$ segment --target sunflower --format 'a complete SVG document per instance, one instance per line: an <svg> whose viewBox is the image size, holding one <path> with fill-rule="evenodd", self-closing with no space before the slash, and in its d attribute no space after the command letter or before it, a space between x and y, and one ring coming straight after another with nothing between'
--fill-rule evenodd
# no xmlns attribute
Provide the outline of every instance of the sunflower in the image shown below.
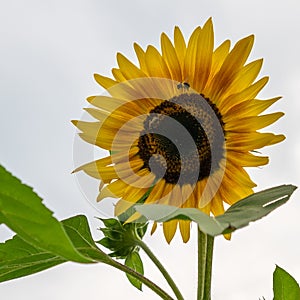
<svg viewBox="0 0 300 300"><path fill-rule="evenodd" d="M93 96L86 99L95 107L86 109L89 114L95 118L96 122L72 121L80 131L79 135L87 142L110 151L108 156L81 166L76 171L82 170L100 180L100 192L97 201L113 196L118 199L115 208L115 213L118 217L138 203L149 204L157 203L186 208L196 208L208 214L219 215L224 213L224 204L230 205L251 194L255 185L244 168L261 166L268 163L268 157L259 155L257 149L284 141L285 136L259 132L259 130L273 123L282 116L283 112L261 114L281 97L261 101L256 98L268 81L268 77L256 79L262 66L262 59L247 62L254 40L253 35L241 39L231 49L229 39L215 49L212 19L209 19L202 28L198 27L194 30L187 44L179 28L175 26L173 43L164 32L161 36L161 52L151 45L144 51L138 44L134 44L139 66L133 63L120 53L117 54L118 68L111 69L114 79L96 74L95 79L108 93L107 95ZM173 220L163 223L163 231L168 244L172 240L178 226L184 243L190 239L190 220ZM135 212L127 221L134 221L141 216ZM156 229L155 222L152 231Z"/></svg>

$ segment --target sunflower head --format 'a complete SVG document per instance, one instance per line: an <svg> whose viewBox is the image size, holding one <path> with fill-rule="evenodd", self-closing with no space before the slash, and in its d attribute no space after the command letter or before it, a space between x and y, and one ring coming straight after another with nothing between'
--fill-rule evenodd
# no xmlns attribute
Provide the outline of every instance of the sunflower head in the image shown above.
<svg viewBox="0 0 300 300"><path fill-rule="evenodd" d="M112 69L113 79L96 74L94 79L107 90L109 96L92 96L87 99L95 107L85 109L95 118L96 122L73 121L80 131L80 135L85 141L109 151L108 156L86 164L75 170L82 170L101 181L98 202L107 197L114 197L119 199L115 207L115 213L118 217L138 203L149 204L157 203L187 208L196 208L208 214L219 215L224 212L224 203L230 205L251 194L256 185L250 178L244 168L261 166L268 163L268 157L258 156L256 150L282 141L284 136L259 131L263 128L273 123L284 114L280 112L261 114L281 97L264 100L260 100L256 97L268 81L268 77L257 79L263 59L247 62L254 40L254 35L243 38L231 48L229 39L215 48L212 19L209 19L203 26L195 29L187 43L178 27L175 27L173 42L165 33L161 34L161 52L149 45L145 51L139 45L133 44L138 60L138 66L121 54L117 54L118 68ZM163 229L166 240L170 242L179 226L183 241L188 242L190 235L190 220L173 220L163 223ZM141 217L137 212L128 217L127 222L137 220ZM155 223L152 232L157 228Z"/></svg>

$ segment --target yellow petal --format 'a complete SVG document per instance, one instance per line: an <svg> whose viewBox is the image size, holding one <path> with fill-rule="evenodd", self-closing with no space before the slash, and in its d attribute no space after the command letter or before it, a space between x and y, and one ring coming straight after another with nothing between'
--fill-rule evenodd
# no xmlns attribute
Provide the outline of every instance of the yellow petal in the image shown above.
<svg viewBox="0 0 300 300"><path fill-rule="evenodd" d="M234 106L228 111L228 115L235 116L237 115L241 117L253 116L257 116L268 108L280 99L282 98L280 97L264 100L253 99L244 101Z"/></svg>
<svg viewBox="0 0 300 300"><path fill-rule="evenodd" d="M111 143L107 143L106 141L101 142L101 144L98 144L97 139L98 138L93 135L83 133L79 133L80 138L87 142L88 143L93 144L91 145L96 145L104 149L109 150L110 150Z"/></svg>
<svg viewBox="0 0 300 300"><path fill-rule="evenodd" d="M165 238L168 243L170 243L174 236L176 231L177 227L178 220L170 220L172 221L164 222L163 225L163 230Z"/></svg>
<svg viewBox="0 0 300 300"><path fill-rule="evenodd" d="M256 184L251 180L249 175L248 174L241 166L237 165L232 161L228 158L226 164L227 164L226 169L224 176L224 177L228 177L235 180L236 183L242 185L242 186L246 186L252 188L256 186Z"/></svg>
<svg viewBox="0 0 300 300"><path fill-rule="evenodd" d="M179 184L175 184L172 191L169 199L170 201L170 205L176 206L177 207L181 207L183 203L182 196L182 190Z"/></svg>
<svg viewBox="0 0 300 300"><path fill-rule="evenodd" d="M227 56L224 62L219 71L215 76L212 81L209 94L212 95L212 99L218 99L221 95L224 89L234 80L236 72L238 72L243 65L246 61L249 55L253 45L254 40L254 36L252 35L238 41L234 47Z"/></svg>
<svg viewBox="0 0 300 300"><path fill-rule="evenodd" d="M110 128L125 131L139 131L144 128L143 123L146 116L139 116L144 113L142 106L143 105L137 106L139 105L128 105L130 104L120 107L117 111L110 113L105 119L101 118L103 119L102 127ZM125 112L130 108L128 107L132 107L133 110L128 114ZM102 113L103 117L104 116L106 115Z"/></svg>
<svg viewBox="0 0 300 300"><path fill-rule="evenodd" d="M72 120L71 122L80 130L83 132L88 131L95 131L95 128L99 128L100 124L100 122L89 122L77 120Z"/></svg>
<svg viewBox="0 0 300 300"><path fill-rule="evenodd" d="M186 44L183 36L181 31L180 31L179 27L176 26L174 29L174 45L178 60L181 66L181 70L183 70L184 63L186 52Z"/></svg>
<svg viewBox="0 0 300 300"><path fill-rule="evenodd" d="M164 182L165 182L161 196L157 203L159 204L172 205L172 193L174 186L173 184L167 183L166 184L165 179Z"/></svg>
<svg viewBox="0 0 300 300"><path fill-rule="evenodd" d="M247 100L251 100L255 98L257 95L267 83L268 81L268 77L264 77L258 81L242 91L238 93L231 95L224 99L220 98L222 100L218 105L218 106L221 112L222 110L222 115L225 115L228 111L231 108Z"/></svg>
<svg viewBox="0 0 300 300"><path fill-rule="evenodd" d="M134 222L143 216L138 212L135 212L134 214L127 219L125 223L127 224L128 223Z"/></svg>
<svg viewBox="0 0 300 300"><path fill-rule="evenodd" d="M231 205L253 193L253 190L250 188L242 185L238 185L235 181L227 177L223 184L220 187L219 192L222 198L222 200Z"/></svg>
<svg viewBox="0 0 300 300"><path fill-rule="evenodd" d="M193 188L190 184L186 184L182 186L182 200L183 202L182 207L187 208L191 207L195 207L195 202L194 195L192 195L196 193L196 189L195 187Z"/></svg>
<svg viewBox="0 0 300 300"><path fill-rule="evenodd" d="M193 79L193 88L201 93L208 79L209 75L211 71L212 59L214 44L214 34L212 21L211 17L205 24L198 37L197 44L197 48L195 66L195 71Z"/></svg>
<svg viewBox="0 0 300 300"><path fill-rule="evenodd" d="M107 96L92 96L87 98L87 101L94 106L95 106L103 110L110 112L112 112L119 107L126 103L127 103L128 100L123 99L119 99Z"/></svg>
<svg viewBox="0 0 300 300"><path fill-rule="evenodd" d="M197 208L198 208L205 213L209 215L210 213L211 201L210 201L211 199L207 192L205 194L205 190L207 185L207 178L205 178L197 183L196 189L197 199Z"/></svg>
<svg viewBox="0 0 300 300"><path fill-rule="evenodd" d="M226 148L230 150L241 151L250 151L278 143L284 140L286 136L282 135L275 135L271 133L261 133L257 132L247 133L230 133L230 131L227 135L228 139L226 143Z"/></svg>
<svg viewBox="0 0 300 300"><path fill-rule="evenodd" d="M108 77L103 76L99 74L94 74L94 77L97 83L101 85L103 88L108 89L112 87L117 84L117 82Z"/></svg>
<svg viewBox="0 0 300 300"><path fill-rule="evenodd" d="M89 175L95 178L100 179L101 179L98 169L98 167L102 167L111 164L111 157L109 156L104 158L103 158L83 165L75 169L72 173L74 173L82 170L83 171L87 173Z"/></svg>
<svg viewBox="0 0 300 300"><path fill-rule="evenodd" d="M122 197L124 200L129 201L135 203L137 202L145 195L149 188L136 188L132 186L129 185L124 192L124 193Z"/></svg>
<svg viewBox="0 0 300 300"><path fill-rule="evenodd" d="M97 201L99 201L107 197L111 197L118 198L122 197L123 194L125 189L127 188L128 184L123 181L119 179L107 185L101 190L99 195L97 199ZM112 195L114 196L111 196Z"/></svg>
<svg viewBox="0 0 300 300"><path fill-rule="evenodd" d="M202 209L203 208L207 206L212 200L219 187L221 179L219 174L216 170L216 172L212 174L210 174L210 177L202 180L200 185L198 185L199 190L201 190L201 196L200 201L198 204L198 208ZM221 172L221 175L223 175L223 172Z"/></svg>
<svg viewBox="0 0 300 300"><path fill-rule="evenodd" d="M108 186L104 186L106 187L102 188L97 198L97 202L99 202L104 199L109 197L114 198L119 198L116 195L109 190Z"/></svg>
<svg viewBox="0 0 300 300"><path fill-rule="evenodd" d="M216 216L224 214L225 210L224 208L223 201L219 193L217 193L213 199L211 205L211 210L214 216Z"/></svg>
<svg viewBox="0 0 300 300"><path fill-rule="evenodd" d="M224 118L225 125L225 129L226 131L239 132L249 132L258 130L268 126L274 123L275 122L285 114L281 112L276 112L278 113L273 113L265 115L259 116L254 116L242 118L236 118L229 121Z"/></svg>
<svg viewBox="0 0 300 300"><path fill-rule="evenodd" d="M97 166L100 177L104 182L109 182L115 179L119 178L125 181L127 180L127 183L130 183L128 177L129 177L134 173L138 174L138 172L144 164L139 161L138 159L138 164L135 165L131 163L130 165L126 164L127 168L123 168L125 167L121 165L123 164L118 164L114 166L108 166L102 167Z"/></svg>
<svg viewBox="0 0 300 300"><path fill-rule="evenodd" d="M146 74L131 62L123 55L121 53L117 53L117 61L120 68L120 70L124 77L128 80L136 78L145 77L146 77Z"/></svg>
<svg viewBox="0 0 300 300"><path fill-rule="evenodd" d="M237 72L233 81L228 83L228 86L224 86L223 89L223 93L222 97L224 97L224 99L226 95L229 95L234 94L242 91L252 84L258 75L259 72L262 66L263 61L264 60L260 59L250 63L243 67Z"/></svg>
<svg viewBox="0 0 300 300"><path fill-rule="evenodd" d="M115 81L122 82L126 81L126 79L124 75L122 73L120 69L114 68L112 69L112 73L114 77L117 80Z"/></svg>
<svg viewBox="0 0 300 300"><path fill-rule="evenodd" d="M268 164L269 160L268 157L264 156L256 156L248 152L243 152L233 151L227 150L227 157L230 157L230 161L231 160L236 164L241 166L242 167L256 167Z"/></svg>
<svg viewBox="0 0 300 300"><path fill-rule="evenodd" d="M149 72L149 75L153 77L166 78L171 78L171 76L169 72L169 70L166 63L159 53L156 48L152 46L148 46L146 52L146 57L145 55L146 60L147 68Z"/></svg>
<svg viewBox="0 0 300 300"><path fill-rule="evenodd" d="M188 82L189 83L193 83L193 81L195 74L196 58L198 47L198 38L201 31L201 27L197 27L193 32L189 40L186 52L184 63L184 70L183 68L184 75L183 77L184 81Z"/></svg>
<svg viewBox="0 0 300 300"><path fill-rule="evenodd" d="M134 43L134 49L136 53L140 66L140 68L145 74L149 75L147 68L146 60L145 57L145 53L141 47L136 43Z"/></svg>
<svg viewBox="0 0 300 300"><path fill-rule="evenodd" d="M273 135L273 138L270 144L268 145L273 145L277 143L282 142L284 139L285 141L285 136L281 134L277 135Z"/></svg>
<svg viewBox="0 0 300 300"><path fill-rule="evenodd" d="M154 222L151 230L151 234L150 232L151 235L156 231L157 227L157 222Z"/></svg>
<svg viewBox="0 0 300 300"><path fill-rule="evenodd" d="M227 75L233 73L241 68L245 63L250 53L253 46L254 40L254 35L250 35L250 36L244 38L238 41L228 55L225 60L224 63L221 68L221 72L223 76L227 74Z"/></svg>
<svg viewBox="0 0 300 300"><path fill-rule="evenodd" d="M111 78L103 76L98 74L94 74L95 79L102 87L106 89L108 93L114 97L119 98L124 98L130 100L140 99L139 94L139 93L133 89L127 81L121 83L113 80Z"/></svg>
<svg viewBox="0 0 300 300"><path fill-rule="evenodd" d="M99 122L90 122L73 120L71 122L81 131L83 132L79 134L80 137L89 143L94 144L92 145L97 145L97 138L99 130L101 127L101 123ZM108 148L103 148L106 149Z"/></svg>
<svg viewBox="0 0 300 300"><path fill-rule="evenodd" d="M135 203L121 199L116 203L114 211L115 216L119 216L125 212L135 204Z"/></svg>
<svg viewBox="0 0 300 300"><path fill-rule="evenodd" d="M176 52L171 42L166 34L162 33L161 38L161 42L162 56L166 63L169 69L169 71L173 80L180 82L182 81L182 77L181 75L182 73L180 64L177 57Z"/></svg>
<svg viewBox="0 0 300 300"><path fill-rule="evenodd" d="M150 204L157 203L161 198L161 196L163 192L165 185L165 180L160 180L160 181L156 183L150 193L145 202L146 204Z"/></svg>
<svg viewBox="0 0 300 300"><path fill-rule="evenodd" d="M155 179L155 175L145 168L142 168L143 166L143 163L142 160L140 160L142 163L137 167L142 169L137 172L136 172L140 178L138 179L132 180L128 179L128 182L134 186L135 187L143 189L148 189L152 187L154 183ZM133 171L134 171L134 168L131 167Z"/></svg>
<svg viewBox="0 0 300 300"><path fill-rule="evenodd" d="M231 240L232 233L226 233L228 234L223 234L224 238L227 240Z"/></svg>
<svg viewBox="0 0 300 300"><path fill-rule="evenodd" d="M189 241L190 237L190 227L191 221L185 220L179 220L179 227L181 234L183 242L186 243Z"/></svg>
<svg viewBox="0 0 300 300"><path fill-rule="evenodd" d="M230 48L230 42L229 40L225 40L219 47L217 47L213 53L212 58L212 63L211 70L206 86L207 87L210 82L215 75L220 69L225 59L229 52ZM205 95L209 97L210 95L207 94L206 88L205 87L203 91L204 95Z"/></svg>
<svg viewBox="0 0 300 300"><path fill-rule="evenodd" d="M93 108L84 108L85 112L86 111L92 116L96 119L99 119L97 120L101 121L107 118L110 114L110 113L106 111Z"/></svg>

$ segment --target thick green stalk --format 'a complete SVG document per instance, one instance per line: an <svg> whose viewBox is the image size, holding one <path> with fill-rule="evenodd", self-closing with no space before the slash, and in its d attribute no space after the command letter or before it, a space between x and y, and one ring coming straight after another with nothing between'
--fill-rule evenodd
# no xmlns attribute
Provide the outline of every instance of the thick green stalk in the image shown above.
<svg viewBox="0 0 300 300"><path fill-rule="evenodd" d="M214 238L202 232L198 226L198 281L197 300L211 300L211 282L212 264L213 248L214 242Z"/></svg>
<svg viewBox="0 0 300 300"><path fill-rule="evenodd" d="M213 253L214 241L214 237L207 235L207 240L206 263L205 278L204 295L204 299L206 300L210 300L211 298L211 287L212 267Z"/></svg>
<svg viewBox="0 0 300 300"><path fill-rule="evenodd" d="M139 280L163 299L166 300L174 300L174 298L173 298L158 286L154 283L145 277L141 274L126 266L112 259L106 263L132 276Z"/></svg>
<svg viewBox="0 0 300 300"><path fill-rule="evenodd" d="M198 285L197 296L197 300L203 300L204 298L205 275L206 263L206 257L207 235L202 232L198 226Z"/></svg>
<svg viewBox="0 0 300 300"><path fill-rule="evenodd" d="M137 242L139 243L138 244L144 251L157 267L160 271L166 280L173 291L175 295L178 300L184 300L184 299L176 284L175 283L172 278L164 267L154 254L146 244L141 240Z"/></svg>

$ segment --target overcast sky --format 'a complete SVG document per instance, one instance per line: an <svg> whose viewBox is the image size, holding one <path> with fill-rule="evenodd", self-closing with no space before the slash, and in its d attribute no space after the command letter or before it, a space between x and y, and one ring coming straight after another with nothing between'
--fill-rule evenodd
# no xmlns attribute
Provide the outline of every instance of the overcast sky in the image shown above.
<svg viewBox="0 0 300 300"><path fill-rule="evenodd" d="M270 75L270 82L261 94L261 98L269 98L282 95L283 99L270 111L284 111L286 116L269 129L286 135L288 139L284 143L262 150L271 157L269 166L251 171L252 178L258 183L258 190L284 183L299 184L300 162L299 158L300 144L299 132L300 42L300 5L298 0L262 0L243 1L239 0L133 1L51 0L1 1L0 12L0 89L1 163L14 174L30 185L45 199L44 202L60 220L81 213L88 215L95 239L99 239L100 235L95 228L100 225L93 217L99 214L81 192L76 180L70 173L73 168L73 145L75 130L69 120L81 118L82 108L87 105L85 97L104 92L93 80L93 73L110 74L111 68L116 66L116 52L120 51L135 62L132 42L137 42L143 46L150 44L159 47L160 32L165 32L171 36L175 25L180 26L186 38L196 26L204 24L208 17L213 16L217 44L228 38L235 42L242 37L254 33L256 37L251 59L264 57L264 66L260 76ZM263 296L267 299L272 299L272 273L276 264L286 269L300 281L299 239L300 233L299 217L300 207L299 192L296 192L289 203L267 217L234 234L230 243L221 237L216 239L213 273L213 300L253 300ZM159 299L153 292L145 288L143 294L127 284L124 274L105 265L86 266L68 263L49 270L24 278L0 284L0 299L46 300L115 299ZM147 234L146 241L174 276L187 300L195 299L196 287L196 230L195 225L190 242L184 245L178 235L168 246L159 230L152 238ZM145 273L165 285L159 274L145 258ZM1 225L0 237L2 241L12 235Z"/></svg>

